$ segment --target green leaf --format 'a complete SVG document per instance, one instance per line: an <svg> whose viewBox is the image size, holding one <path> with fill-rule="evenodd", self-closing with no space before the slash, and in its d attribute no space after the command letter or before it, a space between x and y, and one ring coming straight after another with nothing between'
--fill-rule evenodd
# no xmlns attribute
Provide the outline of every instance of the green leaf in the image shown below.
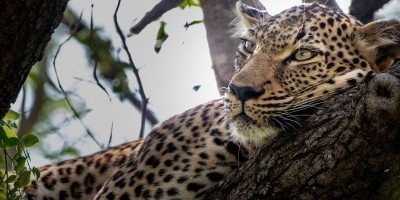
<svg viewBox="0 0 400 200"><path fill-rule="evenodd" d="M20 175L18 177L14 184L15 188L22 188L26 186L30 183L30 171L22 171Z"/></svg>
<svg viewBox="0 0 400 200"><path fill-rule="evenodd" d="M168 34L165 31L165 29L166 23L162 21L160 24L160 26L157 34L156 43L154 47L155 52L158 53L160 52L158 51L160 51L163 44L166 40L168 38Z"/></svg>
<svg viewBox="0 0 400 200"><path fill-rule="evenodd" d="M179 6L181 9L185 9L187 7L200 7L200 2L196 0L186 0L182 1L179 5Z"/></svg>
<svg viewBox="0 0 400 200"><path fill-rule="evenodd" d="M76 148L71 147L67 147L63 149L62 150L59 154L60 154L60 156L68 155L79 156L79 154L78 150L74 149Z"/></svg>
<svg viewBox="0 0 400 200"><path fill-rule="evenodd" d="M35 135L31 134L27 134L23 136L21 142L22 140L22 144L25 146L23 147L30 147L39 142L39 140Z"/></svg>
<svg viewBox="0 0 400 200"><path fill-rule="evenodd" d="M17 138L17 136L15 132L7 126L2 126L3 131L4 131L7 138Z"/></svg>
<svg viewBox="0 0 400 200"><path fill-rule="evenodd" d="M38 169L35 167L33 167L32 170L33 175L37 178L35 179L39 179L40 175L40 173L39 169Z"/></svg>
<svg viewBox="0 0 400 200"><path fill-rule="evenodd" d="M16 160L17 162L15 168L16 171L18 172L22 171L25 167L25 163L27 159L24 157L20 157Z"/></svg>
<svg viewBox="0 0 400 200"><path fill-rule="evenodd" d="M16 133L11 129L7 126L5 125L0 128L0 146L1 148L5 148L13 146L16 146L18 143L18 139Z"/></svg>
<svg viewBox="0 0 400 200"><path fill-rule="evenodd" d="M17 130L18 128L17 124L15 123L13 123L9 125L12 129Z"/></svg>
<svg viewBox="0 0 400 200"><path fill-rule="evenodd" d="M189 23L187 21L186 24L184 26L187 30L190 26L202 23L205 21L202 20L196 20Z"/></svg>
<svg viewBox="0 0 400 200"><path fill-rule="evenodd" d="M7 113L4 118L5 121L10 120L15 120L20 119L21 115L20 117L20 114L10 109Z"/></svg>
<svg viewBox="0 0 400 200"><path fill-rule="evenodd" d="M16 160L21 157L24 157L22 156L23 152L23 148L22 145L17 145L17 150L13 156L13 159Z"/></svg>
<svg viewBox="0 0 400 200"><path fill-rule="evenodd" d="M11 175L7 178L6 182L9 183L15 182L13 181L15 180L17 176L15 175Z"/></svg>

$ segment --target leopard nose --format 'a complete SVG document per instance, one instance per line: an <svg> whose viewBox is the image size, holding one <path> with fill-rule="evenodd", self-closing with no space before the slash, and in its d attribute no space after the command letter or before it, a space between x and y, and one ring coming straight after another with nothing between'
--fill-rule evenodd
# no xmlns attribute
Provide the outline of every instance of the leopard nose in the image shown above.
<svg viewBox="0 0 400 200"><path fill-rule="evenodd" d="M244 102L249 99L255 99L262 95L263 93L263 91L256 91L254 88L250 87L240 87L233 84L229 84L229 92L237 97L237 99L243 102Z"/></svg>

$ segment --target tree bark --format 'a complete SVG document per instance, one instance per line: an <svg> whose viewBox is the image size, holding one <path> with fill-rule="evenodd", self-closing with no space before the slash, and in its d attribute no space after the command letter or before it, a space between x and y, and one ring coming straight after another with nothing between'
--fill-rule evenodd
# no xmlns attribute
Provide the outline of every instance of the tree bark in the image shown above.
<svg viewBox="0 0 400 200"><path fill-rule="evenodd" d="M238 45L238 41L232 37L232 23L236 17L235 12L234 14L236 0L200 0L204 16L204 22L206 30L212 64L216 79L218 88L221 95L226 92L223 88L227 87L230 80L233 77L235 68L234 67L235 53Z"/></svg>
<svg viewBox="0 0 400 200"><path fill-rule="evenodd" d="M328 100L320 110L310 118L304 126L292 134L285 134L271 140L268 145L263 147L247 162L238 170L233 173L221 184L210 191L210 199L399 199L400 178L400 156L399 152L400 124L400 63L396 63L395 67L386 73L368 76L364 82L358 86Z"/></svg>
<svg viewBox="0 0 400 200"><path fill-rule="evenodd" d="M68 0L30 0L20 1L6 0L0 2L0 92L0 118L3 117L10 107L11 103L15 102L21 88L31 68L37 61L41 59L46 45L55 29L59 25L66 7Z"/></svg>

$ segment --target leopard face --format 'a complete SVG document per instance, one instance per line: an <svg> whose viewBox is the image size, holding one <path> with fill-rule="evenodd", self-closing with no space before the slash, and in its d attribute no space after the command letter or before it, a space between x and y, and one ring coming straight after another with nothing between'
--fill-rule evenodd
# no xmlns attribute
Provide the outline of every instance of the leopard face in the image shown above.
<svg viewBox="0 0 400 200"><path fill-rule="evenodd" d="M391 65L392 61L377 63L379 51L369 48L374 45L385 45L371 39L367 42L367 37L376 37L369 34L371 27L364 26L354 18L339 11L329 9L317 4L311 4L294 7L274 16L270 16L264 11L260 11L242 4L238 3L238 9L247 29L240 37L242 41L238 48L236 55L236 74L231 80L226 98L226 109L233 135L236 139L258 142L279 132L295 128L301 119L322 100L337 92L356 85L369 72L383 67L377 64Z"/></svg>

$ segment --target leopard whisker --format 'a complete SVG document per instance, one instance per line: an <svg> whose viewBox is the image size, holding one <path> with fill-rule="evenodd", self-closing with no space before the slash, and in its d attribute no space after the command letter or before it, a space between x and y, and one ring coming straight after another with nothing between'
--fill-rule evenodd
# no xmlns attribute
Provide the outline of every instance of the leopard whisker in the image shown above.
<svg viewBox="0 0 400 200"><path fill-rule="evenodd" d="M280 126L285 133L286 131L285 126L277 119L273 118L275 117L270 117L269 119L276 121ZM274 126L278 127L275 123L271 122Z"/></svg>

